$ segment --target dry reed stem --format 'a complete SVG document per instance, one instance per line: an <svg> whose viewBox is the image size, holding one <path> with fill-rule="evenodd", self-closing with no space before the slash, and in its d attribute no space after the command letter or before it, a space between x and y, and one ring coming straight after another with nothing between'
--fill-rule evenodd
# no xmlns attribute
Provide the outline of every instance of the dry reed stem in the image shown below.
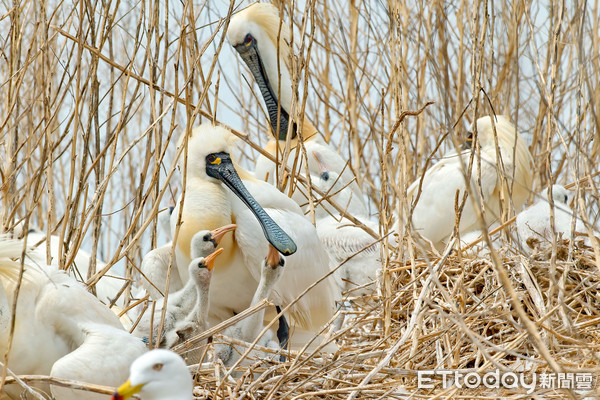
<svg viewBox="0 0 600 400"><path fill-rule="evenodd" d="M552 183L568 183L577 190L574 205L585 222L588 237L600 221L598 179L600 160L600 60L599 2L524 2L430 3L313 0L304 4L278 1L284 22L292 28L294 102L292 115L300 121L305 114L325 139L344 156L366 194L372 218L379 220L379 231L372 230L334 203L335 209L380 241L383 266L378 292L361 300L350 297L354 308L339 311L347 319L340 332L329 335L340 349L332 355L291 354L285 363L266 361L249 367L254 373L235 381L219 365L209 370L198 367L196 382L211 398L384 398L479 397L521 397L517 391L417 390L417 369L454 368L477 371L493 367L537 371L586 369L598 373L598 300L600 241L592 239L591 247L584 246L577 237L559 238L526 257L514 242L510 199L505 199L500 227L456 253L437 254L424 247L409 226L401 226L397 245L387 235L398 215L409 215L413 206L406 201L406 188L444 153L463 143L465 127L481 114L508 114L526 139L535 161L532 196ZM241 139L239 160L250 169L262 149L269 131L266 115L249 73L224 40L229 15L248 4L239 0L222 7L208 1L175 3L163 1L137 3L80 1L68 4L22 0L0 7L0 168L2 205L0 215L4 229L38 227L61 245L55 255L46 240L46 254L66 270L76 270L92 292L99 279L115 266L132 283L138 282L141 256L164 239L158 231L157 214L183 191L176 162L187 152L174 150L176 140L201 120L225 124ZM290 187L307 187L312 206L332 197L314 188L302 168L299 175L283 165L276 178ZM244 313L178 347L177 351L211 351L202 341L249 314ZM471 253L477 244L485 246L502 233L504 246L487 257ZM74 264L80 248L109 263L102 269L93 260L85 270ZM556 399L573 394L540 390L538 395ZM145 304L132 296L129 282L122 292L127 302ZM296 161L306 164L308 154L301 150ZM465 172L480 160L475 152ZM457 210L471 198L456 200Z"/></svg>

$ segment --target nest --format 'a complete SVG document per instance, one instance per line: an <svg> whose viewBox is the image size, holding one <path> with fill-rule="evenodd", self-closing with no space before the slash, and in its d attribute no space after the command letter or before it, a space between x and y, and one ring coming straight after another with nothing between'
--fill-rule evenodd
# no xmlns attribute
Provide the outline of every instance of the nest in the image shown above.
<svg viewBox="0 0 600 400"><path fill-rule="evenodd" d="M340 330L330 329L328 340L338 345L336 353L288 352L286 361L250 360L246 365L230 371L219 363L196 364L192 368L196 380L195 397L201 399L290 399L313 398L340 399L369 398L429 398L433 396L479 398L521 398L529 392L524 387L470 388L444 383L440 374L432 380L433 388L424 388L419 382L419 372L437 370L484 373L494 371L522 373L527 376L556 373L551 366L558 364L562 373L592 373L594 379L588 392L595 389L598 369L599 317L600 298L598 291L600 276L593 250L579 241L572 243L561 239L555 244L540 244L531 256L525 256L507 245L496 252L525 315L536 329L532 333L518 312L491 256L466 255L458 251L436 257L430 254L410 262L391 261L379 280L379 289L371 296L353 298L348 293L345 304L333 320L344 317ZM198 355L211 354L210 344L182 346L185 356L198 360ZM547 398L564 398L568 391L539 387L539 382L534 392ZM539 346L544 346L551 358L547 359ZM215 340L228 340L217 335Z"/></svg>

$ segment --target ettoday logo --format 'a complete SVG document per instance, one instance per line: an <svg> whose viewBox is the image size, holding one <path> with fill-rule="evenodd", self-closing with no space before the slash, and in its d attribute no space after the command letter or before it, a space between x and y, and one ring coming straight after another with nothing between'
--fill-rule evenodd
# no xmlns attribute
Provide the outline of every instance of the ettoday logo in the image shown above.
<svg viewBox="0 0 600 400"><path fill-rule="evenodd" d="M417 372L418 382L418 389L433 389L441 378L442 388L446 389L452 386L461 389L472 389L484 387L488 389L525 389L527 394L531 394L536 388L545 389L564 389L591 390L593 386L593 378L592 373L587 372L565 373L535 373L504 371L495 370L485 372L453 370L425 370Z"/></svg>

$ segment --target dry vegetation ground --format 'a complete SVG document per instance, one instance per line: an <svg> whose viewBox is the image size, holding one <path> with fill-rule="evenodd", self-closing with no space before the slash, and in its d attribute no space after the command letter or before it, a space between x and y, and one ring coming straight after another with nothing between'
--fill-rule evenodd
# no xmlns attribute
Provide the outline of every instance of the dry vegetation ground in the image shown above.
<svg viewBox="0 0 600 400"><path fill-rule="evenodd" d="M243 132L239 158L249 167L267 138L268 123L252 79L223 36L231 12L240 8L240 2L230 5L216 1L85 1L3 0L0 6L0 124L1 222L7 231L20 221L62 238L61 266L71 268L74 253L81 247L125 271L125 276L135 280L142 255L161 240L156 223L157 212L176 200L181 181L175 167L175 142L181 133L210 118ZM397 212L407 215L411 207L403 199L407 186L446 151L464 140L465 127L478 116L492 112L509 115L526 139L535 161L533 194L551 182L570 184L576 191L575 207L596 227L600 219L598 183L600 156L600 7L598 1L422 1L307 0L302 2L281 1L286 21L293 23L294 79L298 87L297 113L305 113L347 159L369 198L372 216L380 220L380 235L385 236ZM383 239L384 266L378 294L358 301L337 338L339 353L317 357L294 354L285 363L262 364L238 381L226 378L224 368L200 369L196 376L199 398L411 398L453 397L458 398L530 398L523 390L443 389L439 380L435 389L417 389L416 371L437 368L487 371L494 369L535 372L589 371L598 379L600 334L599 249L568 241L552 244L530 257L520 253L511 238L511 222L500 232L503 248L489 256L478 257L459 251L438 254L417 244L409 227L403 227L399 247ZM540 398L579 397L574 391L535 389ZM92 264L89 271L79 272L92 285L103 272ZM436 101L420 114L401 117L404 111L421 109L429 101ZM503 222L511 221L508 209Z"/></svg>

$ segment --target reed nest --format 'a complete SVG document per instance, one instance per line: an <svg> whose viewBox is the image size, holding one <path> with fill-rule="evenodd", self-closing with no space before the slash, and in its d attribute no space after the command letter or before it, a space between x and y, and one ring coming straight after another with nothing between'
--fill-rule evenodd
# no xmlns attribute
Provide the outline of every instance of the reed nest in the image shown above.
<svg viewBox="0 0 600 400"><path fill-rule="evenodd" d="M439 2L311 0L275 2L292 32L293 118L308 116L328 142L344 156L366 195L372 219L379 221L382 271L372 295L356 299L349 291L341 330L324 329L323 334L339 347L335 353L287 352L285 361L258 360L238 369L234 379L222 365L198 363L211 358L212 346L201 340L228 341L214 329L176 348L188 359L196 381L196 399L510 398L579 398L598 394L600 329L598 241L587 247L578 236L537 245L530 256L516 245L511 219L516 210L504 209L500 229L469 249L456 243L439 253L425 245L407 224L397 235L389 232L399 215L409 216L411 207L406 200L406 188L445 152L460 146L470 123L482 115L507 114L525 139L534 160L534 183L528 205L540 190L555 182L575 190L574 209L593 226L599 226L600 102L600 8L596 2L443 1ZM236 157L250 170L268 138L269 124L256 86L225 38L229 17L249 2L180 1L129 2L112 0L71 2L18 0L0 4L0 221L7 232L22 224L59 237L58 263L62 269L77 269L74 259L80 248L107 262L105 268L92 263L76 275L92 289L102 274L123 275L123 294L134 303L130 288L138 283L141 257L163 242L157 216L181 194L182 177L177 169L176 139L201 122L212 121L231 127L240 139ZM470 371L523 371L527 373L592 372L594 386L586 392L538 388L530 395L523 389L445 388L437 377L433 389L418 388L418 372L435 369ZM82 383L61 383L103 393L115 390ZM22 384L51 378L21 375ZM493 251L485 251L491 238L501 244Z"/></svg>
<svg viewBox="0 0 600 400"><path fill-rule="evenodd" d="M348 293L346 298L354 306L339 312L346 317L341 329L333 332L329 339L340 347L333 354L289 353L286 362L258 360L253 364L229 371L218 363L208 368L197 365L190 368L196 373L196 398L245 398L252 399L275 398L295 399L308 398L344 399L355 398L527 398L527 388L471 388L443 387L441 376L435 381L433 390L419 387L418 371L442 369L484 373L495 369L530 374L554 373L551 366L560 365L562 371L598 373L598 285L600 278L593 249L579 241L572 245L569 240L561 239L556 245L542 244L528 257L508 245L497 250L495 258L487 252L475 256L456 251L444 255L434 254L417 258L415 263L391 262L392 288L390 297L374 295L357 298ZM546 398L561 398L596 393L595 380L590 389L576 392L536 386L533 394ZM192 357L209 352L210 345L195 345L193 340L178 347L182 354ZM230 372L241 374L236 380L229 377ZM228 338L218 337L214 340L232 343ZM523 317L533 321L531 325L523 324ZM522 312L515 309L515 301L522 307Z"/></svg>

